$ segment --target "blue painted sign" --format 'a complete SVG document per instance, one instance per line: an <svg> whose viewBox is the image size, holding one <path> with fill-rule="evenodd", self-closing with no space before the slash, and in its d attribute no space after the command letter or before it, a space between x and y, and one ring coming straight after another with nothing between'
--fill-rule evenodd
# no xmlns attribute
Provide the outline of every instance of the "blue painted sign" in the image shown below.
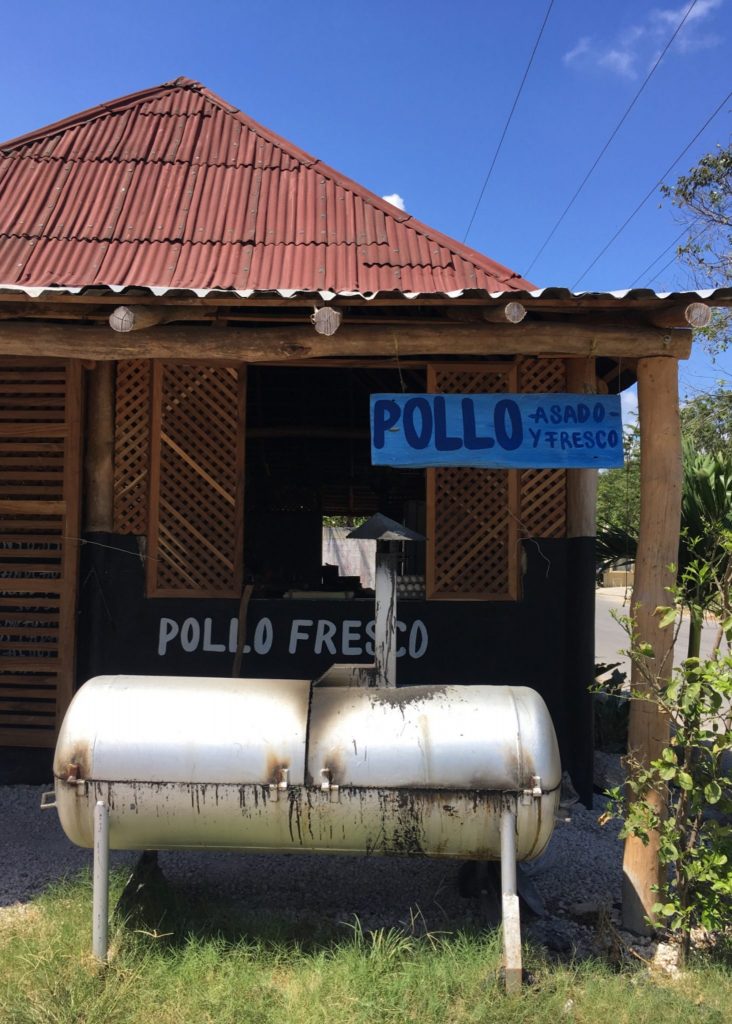
<svg viewBox="0 0 732 1024"><path fill-rule="evenodd" d="M499 394L474 395L402 394L375 394L371 396L371 443L373 464L400 467L467 466L489 468L609 468L623 466L621 405L619 397L575 394Z"/></svg>

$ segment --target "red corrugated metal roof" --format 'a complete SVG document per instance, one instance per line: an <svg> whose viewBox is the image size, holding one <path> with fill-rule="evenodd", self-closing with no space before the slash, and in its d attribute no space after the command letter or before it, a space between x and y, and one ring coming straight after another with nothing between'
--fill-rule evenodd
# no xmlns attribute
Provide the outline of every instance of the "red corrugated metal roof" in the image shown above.
<svg viewBox="0 0 732 1024"><path fill-rule="evenodd" d="M495 292L531 288L528 281L479 253L435 231L264 128L196 82L182 79L124 97L0 145L0 285L82 287L91 286L300 291L438 293L475 289Z"/></svg>

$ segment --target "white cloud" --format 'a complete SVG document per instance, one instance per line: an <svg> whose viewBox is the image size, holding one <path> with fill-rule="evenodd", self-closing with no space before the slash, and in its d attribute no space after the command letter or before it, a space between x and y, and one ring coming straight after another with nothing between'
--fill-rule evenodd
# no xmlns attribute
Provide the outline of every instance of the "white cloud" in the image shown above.
<svg viewBox="0 0 732 1024"><path fill-rule="evenodd" d="M563 63L583 68L598 68L628 79L637 78L639 67L652 68L670 37L670 33L676 29L689 9L689 0L679 7L652 9L642 22L628 25L620 30L615 39L608 42L595 41L591 36L581 37L573 48L562 56ZM712 32L699 32L699 24L723 4L723 0L697 0L673 42L672 51L680 56L719 45L723 40L721 36Z"/></svg>
<svg viewBox="0 0 732 1024"><path fill-rule="evenodd" d="M401 211L405 211L405 202L401 195L396 193L388 195L382 196L385 201L396 207Z"/></svg>
<svg viewBox="0 0 732 1024"><path fill-rule="evenodd" d="M631 78L635 78L637 74L635 67L637 57L635 53L629 50L624 50L610 49L597 58L598 65L613 71L623 77Z"/></svg>
<svg viewBox="0 0 732 1024"><path fill-rule="evenodd" d="M564 63L569 64L576 60L590 50L590 37L581 37L578 41L574 48L563 55L563 59Z"/></svg>
<svg viewBox="0 0 732 1024"><path fill-rule="evenodd" d="M651 18L675 27L681 20L688 9L689 2L676 9L654 9L651 13ZM697 0L696 4L689 13L684 28L694 21L698 21L704 18L711 12L722 5L723 0Z"/></svg>

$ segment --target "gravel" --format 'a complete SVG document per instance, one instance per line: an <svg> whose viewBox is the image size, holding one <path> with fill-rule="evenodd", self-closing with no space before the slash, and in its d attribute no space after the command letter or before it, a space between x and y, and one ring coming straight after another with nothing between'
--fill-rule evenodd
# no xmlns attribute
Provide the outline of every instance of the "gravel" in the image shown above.
<svg viewBox="0 0 732 1024"><path fill-rule="evenodd" d="M433 859L402 859L296 854L246 855L228 852L161 852L160 867L182 901L191 893L289 918L349 922L357 915L364 929L387 927L414 927L416 914L419 927L440 932L492 921L497 917L496 893L488 889L467 900L458 893L459 862ZM523 867L545 903L547 915L538 919L525 912L526 933L561 954L590 952L595 930L590 924L601 907L616 918L620 899L622 845L617 838L618 824L612 822L602 828L596 821L602 810L602 799L592 812L577 804L561 812L549 847L539 859ZM27 901L53 881L91 866L91 852L72 845L62 831L55 811L39 811L42 786L0 786L0 857L4 868L0 876L0 908ZM111 852L111 867L132 867L138 858L135 852Z"/></svg>

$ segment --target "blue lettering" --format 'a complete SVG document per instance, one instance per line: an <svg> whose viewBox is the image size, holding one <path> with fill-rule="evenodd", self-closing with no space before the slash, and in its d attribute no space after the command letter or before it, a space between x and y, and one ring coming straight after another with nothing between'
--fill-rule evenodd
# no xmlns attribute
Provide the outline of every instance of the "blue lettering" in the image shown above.
<svg viewBox="0 0 732 1024"><path fill-rule="evenodd" d="M560 434L561 450L571 449L572 445L570 439L569 432L565 431L561 431Z"/></svg>
<svg viewBox="0 0 732 1024"><path fill-rule="evenodd" d="M577 431L572 433L571 437L572 441L572 446L575 448L583 448L584 446L582 442L582 436L581 432Z"/></svg>
<svg viewBox="0 0 732 1024"><path fill-rule="evenodd" d="M584 403L579 403L577 407L577 422L581 424L588 422L590 418L590 411L589 407Z"/></svg>
<svg viewBox="0 0 732 1024"><path fill-rule="evenodd" d="M618 447L619 439L618 433L614 430L610 430L607 436L608 446L613 448Z"/></svg>
<svg viewBox="0 0 732 1024"><path fill-rule="evenodd" d="M452 437L447 434L447 426L445 400L444 396L436 395L433 402L434 410L434 446L437 451L454 451L462 448L462 439L458 437Z"/></svg>
<svg viewBox="0 0 732 1024"><path fill-rule="evenodd" d="M558 405L552 405L550 408L550 419L553 425L559 424L562 422L562 418L561 407Z"/></svg>
<svg viewBox="0 0 732 1024"><path fill-rule="evenodd" d="M607 446L606 434L604 430L600 430L596 432L596 443L598 448L605 449Z"/></svg>
<svg viewBox="0 0 732 1024"><path fill-rule="evenodd" d="M529 433L533 442L533 449L538 447L541 435L541 431L537 429L535 430L529 427Z"/></svg>
<svg viewBox="0 0 732 1024"><path fill-rule="evenodd" d="M604 421L605 415L605 410L603 404L598 402L599 403L595 403L593 410L593 418L596 423L600 423Z"/></svg>
<svg viewBox="0 0 732 1024"><path fill-rule="evenodd" d="M464 440L464 445L467 450L482 450L494 447L495 443L494 438L488 436L482 437L477 435L474 404L472 399L468 398L463 398L461 403L462 409Z"/></svg>
<svg viewBox="0 0 732 1024"><path fill-rule="evenodd" d="M401 413L398 405L395 401L388 399L379 399L374 404L373 446L379 450L384 447L386 431L392 428L399 421Z"/></svg>
<svg viewBox="0 0 732 1024"><path fill-rule="evenodd" d="M554 431L545 431L545 440L553 450L556 445L558 434Z"/></svg>
<svg viewBox="0 0 732 1024"><path fill-rule="evenodd" d="M595 440L594 435L592 431L584 431L584 447L591 449L595 447Z"/></svg>
<svg viewBox="0 0 732 1024"><path fill-rule="evenodd" d="M505 450L511 451L517 449L523 443L523 427L519 405L513 399L502 399L496 403L494 414L494 428L498 444ZM507 430L507 419L511 427Z"/></svg>
<svg viewBox="0 0 732 1024"><path fill-rule="evenodd" d="M577 415L575 409L571 406L567 406L565 410L564 421L566 423L577 423Z"/></svg>
<svg viewBox="0 0 732 1024"><path fill-rule="evenodd" d="M432 412L430 403L428 399L418 396L408 400L404 406L403 415L405 440L412 449L423 450L428 446L432 433ZM420 428L418 432L415 423L415 414L419 410L420 422Z"/></svg>

